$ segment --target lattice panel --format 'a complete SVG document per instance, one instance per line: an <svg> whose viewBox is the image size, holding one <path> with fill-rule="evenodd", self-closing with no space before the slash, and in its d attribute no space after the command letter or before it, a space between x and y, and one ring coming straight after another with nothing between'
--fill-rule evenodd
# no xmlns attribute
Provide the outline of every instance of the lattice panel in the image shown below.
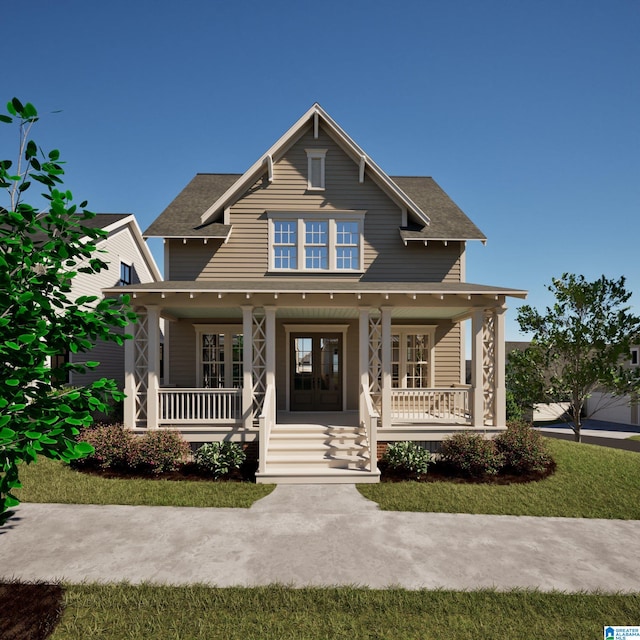
<svg viewBox="0 0 640 640"><path fill-rule="evenodd" d="M369 381L369 387L373 403L379 409L381 404L382 394L382 355L381 351L382 345L382 323L381 316L369 315L368 359Z"/></svg>
<svg viewBox="0 0 640 640"><path fill-rule="evenodd" d="M483 352L482 356L484 405L484 414L485 424L494 424L495 414L495 386L496 364L496 316L494 311L485 311L483 327Z"/></svg>
<svg viewBox="0 0 640 640"><path fill-rule="evenodd" d="M253 360L252 375L253 381L252 392L252 396L254 415L261 415L263 404L266 391L266 349L267 345L266 334L266 319L264 315L259 315L253 312Z"/></svg>
<svg viewBox="0 0 640 640"><path fill-rule="evenodd" d="M145 310L137 310L138 321L134 326L134 377L135 399L135 416L136 424L146 424L147 416L147 401L149 354L148 316Z"/></svg>

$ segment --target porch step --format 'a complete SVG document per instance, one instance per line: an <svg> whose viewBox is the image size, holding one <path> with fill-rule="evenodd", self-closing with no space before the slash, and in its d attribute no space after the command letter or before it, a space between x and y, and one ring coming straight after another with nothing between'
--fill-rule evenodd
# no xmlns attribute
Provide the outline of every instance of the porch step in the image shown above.
<svg viewBox="0 0 640 640"><path fill-rule="evenodd" d="M379 482L379 474L376 468L373 474L368 470L370 466L370 454L363 431L358 427L315 424L278 424L273 427L270 435L265 472L255 475L258 482L300 483L307 482Z"/></svg>

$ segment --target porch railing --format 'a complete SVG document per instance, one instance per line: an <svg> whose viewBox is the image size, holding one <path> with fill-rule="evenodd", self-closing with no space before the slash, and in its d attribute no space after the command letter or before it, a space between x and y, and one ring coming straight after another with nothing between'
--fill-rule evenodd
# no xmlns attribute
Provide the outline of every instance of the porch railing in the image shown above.
<svg viewBox="0 0 640 640"><path fill-rule="evenodd" d="M369 388L365 385L361 385L360 394L360 417L362 421L362 425L365 430L369 449L370 469L371 474L377 472L377 431L378 421L380 416L373 403Z"/></svg>
<svg viewBox="0 0 640 640"><path fill-rule="evenodd" d="M266 465L270 435L272 429L275 425L276 421L276 400L275 387L272 385L267 385L262 412L259 417L259 473L266 473Z"/></svg>
<svg viewBox="0 0 640 640"><path fill-rule="evenodd" d="M391 389L391 420L408 421L427 421L469 423L471 418L470 411L470 387L466 386L448 388L410 389Z"/></svg>
<svg viewBox="0 0 640 640"><path fill-rule="evenodd" d="M230 388L162 388L158 390L159 412L158 424L187 424L236 423L242 422L242 389Z"/></svg>

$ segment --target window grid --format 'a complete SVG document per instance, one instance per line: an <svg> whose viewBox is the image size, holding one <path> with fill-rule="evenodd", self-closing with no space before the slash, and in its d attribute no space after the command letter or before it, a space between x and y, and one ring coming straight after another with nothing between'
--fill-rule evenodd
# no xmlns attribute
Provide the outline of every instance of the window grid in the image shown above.
<svg viewBox="0 0 640 640"><path fill-rule="evenodd" d="M279 269L297 269L297 225L296 221L274 221L274 268Z"/></svg>
<svg viewBox="0 0 640 640"><path fill-rule="evenodd" d="M392 334L392 363L392 387L414 389L430 387L430 337L428 333L414 333Z"/></svg>

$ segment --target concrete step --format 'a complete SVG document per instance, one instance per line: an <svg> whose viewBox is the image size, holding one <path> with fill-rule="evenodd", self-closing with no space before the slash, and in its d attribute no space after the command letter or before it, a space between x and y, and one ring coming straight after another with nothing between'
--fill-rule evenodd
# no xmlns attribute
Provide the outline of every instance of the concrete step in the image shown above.
<svg viewBox="0 0 640 640"><path fill-rule="evenodd" d="M321 470L284 468L273 465L267 467L266 473L256 473L256 482L260 484L339 484L362 483L379 483L380 473L377 469L372 473L362 469L340 469L330 468Z"/></svg>

